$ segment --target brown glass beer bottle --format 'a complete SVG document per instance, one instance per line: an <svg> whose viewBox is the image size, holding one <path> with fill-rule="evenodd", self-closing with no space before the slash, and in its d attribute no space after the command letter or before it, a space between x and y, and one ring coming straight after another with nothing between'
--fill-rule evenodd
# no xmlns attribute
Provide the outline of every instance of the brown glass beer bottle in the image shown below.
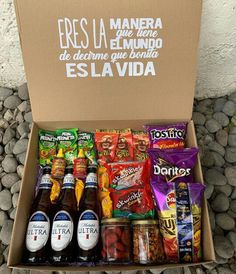
<svg viewBox="0 0 236 274"><path fill-rule="evenodd" d="M24 261L30 264L38 264L45 263L48 259L48 250L50 242L49 240L50 230L50 221L51 203L50 198L51 186L50 178L51 168L46 166L43 170L43 174L39 185L39 189L36 197L33 203L32 207L31 214L28 225L26 235Z"/></svg>
<svg viewBox="0 0 236 274"><path fill-rule="evenodd" d="M78 258L77 258L79 262L93 262L97 261L99 253L98 246L99 248L99 227L100 205L98 200L97 185L97 165L89 165L87 171L87 175L86 179L84 192L80 202L79 218L78 222L77 233L77 240L79 249L78 252Z"/></svg>
<svg viewBox="0 0 236 274"><path fill-rule="evenodd" d="M72 167L67 167L65 171L65 176L63 182L61 198L58 205L56 214L54 216L52 225L51 238L51 251L50 262L54 264L66 265L76 260L76 233L75 224L78 224L75 220L76 216L77 205L76 200L74 187L75 185Z"/></svg>

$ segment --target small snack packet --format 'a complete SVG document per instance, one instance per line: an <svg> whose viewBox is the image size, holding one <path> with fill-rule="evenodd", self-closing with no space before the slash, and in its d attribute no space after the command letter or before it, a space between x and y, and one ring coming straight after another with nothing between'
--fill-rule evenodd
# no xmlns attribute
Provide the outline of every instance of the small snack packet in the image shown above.
<svg viewBox="0 0 236 274"><path fill-rule="evenodd" d="M181 181L188 182L193 182L193 169L195 165L197 158L198 148L183 148L181 149L147 149L151 160L151 177L157 182L170 182L174 181L177 182Z"/></svg>
<svg viewBox="0 0 236 274"><path fill-rule="evenodd" d="M75 178L75 193L77 204L77 208L79 208L79 204L82 196L83 195L84 187L84 183L81 179Z"/></svg>
<svg viewBox="0 0 236 274"><path fill-rule="evenodd" d="M133 140L134 156L134 160L137 161L143 161L147 159L148 157L147 149L149 148L149 140L148 135L146 132L142 131L133 131L132 136L133 134Z"/></svg>
<svg viewBox="0 0 236 274"><path fill-rule="evenodd" d="M123 162L132 161L133 159L133 147L132 134L131 129L127 128L119 131L119 136L117 146L116 148L114 162Z"/></svg>
<svg viewBox="0 0 236 274"><path fill-rule="evenodd" d="M185 146L186 128L187 124L183 122L182 123L178 123L169 125L146 125L145 127L148 132L149 136L150 144L150 148L168 149L173 148L182 148Z"/></svg>
<svg viewBox="0 0 236 274"><path fill-rule="evenodd" d="M68 165L73 164L74 160L77 157L78 151L77 143L78 139L77 129L75 128L71 129L59 129L56 131L57 135L58 145L58 149L62 148L64 153L65 153L65 158L66 160Z"/></svg>
<svg viewBox="0 0 236 274"><path fill-rule="evenodd" d="M163 237L163 243L167 261L177 263L195 263L201 261L201 212L205 186L199 183L172 182L166 183L167 182L158 183L152 180L151 184L157 208L161 233Z"/></svg>
<svg viewBox="0 0 236 274"><path fill-rule="evenodd" d="M56 133L54 132L42 130L39 130L39 161L40 165L44 166L52 162L53 159L56 155L56 148L57 144Z"/></svg>
<svg viewBox="0 0 236 274"><path fill-rule="evenodd" d="M86 157L89 159L91 165L92 164L96 164L96 153L94 139L94 134L90 132L79 132L78 135L78 150L83 149L84 152Z"/></svg>
<svg viewBox="0 0 236 274"><path fill-rule="evenodd" d="M62 185L62 180L60 179L56 179L51 177L50 180L52 184L52 186L50 196L51 203L56 204L60 195L60 193Z"/></svg>
<svg viewBox="0 0 236 274"><path fill-rule="evenodd" d="M95 135L95 141L97 149L98 155L99 160L100 164L108 163L113 162L113 161L115 157L115 153L118 141L119 133L115 130L96 130Z"/></svg>

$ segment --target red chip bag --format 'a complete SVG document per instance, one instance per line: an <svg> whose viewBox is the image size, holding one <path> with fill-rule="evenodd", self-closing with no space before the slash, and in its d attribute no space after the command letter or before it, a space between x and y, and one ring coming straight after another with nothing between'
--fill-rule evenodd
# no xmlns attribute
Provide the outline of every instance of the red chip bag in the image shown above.
<svg viewBox="0 0 236 274"><path fill-rule="evenodd" d="M131 129L127 128L129 129L126 129L120 130L119 135L118 141L115 153L115 157L114 162L123 162L132 161L133 159L133 145Z"/></svg>
<svg viewBox="0 0 236 274"><path fill-rule="evenodd" d="M147 159L148 157L147 150L149 147L149 138L147 133L143 131L133 131L133 138L134 156L134 160L138 161L142 161Z"/></svg>

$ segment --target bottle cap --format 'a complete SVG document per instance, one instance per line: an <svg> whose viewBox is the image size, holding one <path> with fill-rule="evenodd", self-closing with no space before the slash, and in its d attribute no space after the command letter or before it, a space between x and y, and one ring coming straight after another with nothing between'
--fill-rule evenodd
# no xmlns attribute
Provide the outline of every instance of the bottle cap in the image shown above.
<svg viewBox="0 0 236 274"><path fill-rule="evenodd" d="M78 158L85 158L85 154L83 149L79 149Z"/></svg>
<svg viewBox="0 0 236 274"><path fill-rule="evenodd" d="M64 153L63 148L60 148L58 152L57 157L62 158L64 158Z"/></svg>

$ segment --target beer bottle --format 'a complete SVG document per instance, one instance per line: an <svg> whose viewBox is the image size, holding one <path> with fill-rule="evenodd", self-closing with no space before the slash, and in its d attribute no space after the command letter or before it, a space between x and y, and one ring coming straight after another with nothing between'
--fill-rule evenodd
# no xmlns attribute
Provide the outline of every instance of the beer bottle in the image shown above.
<svg viewBox="0 0 236 274"><path fill-rule="evenodd" d="M85 183L85 187L83 195L81 199L79 209L80 207L79 213L79 217L77 231L77 240L79 249L78 252L78 261L83 262L93 262L98 259L99 249L98 251L99 245L99 227L100 205L98 200L97 185L97 165L89 165L87 171L87 175Z"/></svg>
<svg viewBox="0 0 236 274"><path fill-rule="evenodd" d="M31 214L27 228L25 246L26 244L26 251L24 257L24 262L31 264L38 264L46 262L48 257L49 240L50 230L50 219L51 203L50 199L51 185L50 178L51 168L47 166L43 170L43 174L39 185L39 189L35 199L32 206Z"/></svg>
<svg viewBox="0 0 236 274"><path fill-rule="evenodd" d="M65 176L63 182L61 198L58 206L57 211L53 219L52 229L51 234L51 254L50 259L51 263L56 264L65 265L76 260L76 254L75 250L76 246L76 230L73 225L77 223L75 220L77 211L77 204L76 200L74 187L75 183L74 184L73 167L67 167L65 171Z"/></svg>

